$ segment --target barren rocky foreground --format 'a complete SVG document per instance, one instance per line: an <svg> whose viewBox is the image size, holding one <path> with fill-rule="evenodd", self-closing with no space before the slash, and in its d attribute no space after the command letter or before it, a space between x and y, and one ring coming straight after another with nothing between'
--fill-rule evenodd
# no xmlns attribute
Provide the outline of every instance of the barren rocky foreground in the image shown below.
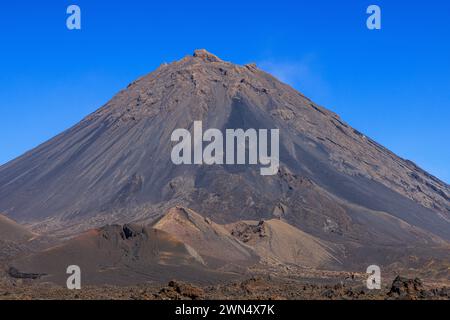
<svg viewBox="0 0 450 320"><path fill-rule="evenodd" d="M71 291L61 287L50 284L36 284L29 281L18 281L4 280L0 281L0 300L33 300L37 299L87 300L228 300L363 300L450 300L450 287L436 287L432 285L423 284L420 279L411 279L399 277L394 279L392 284L386 285L380 290L369 290L357 280L336 282L338 279L314 279L304 280L280 279L264 276L255 276L244 280L236 281L220 284L205 286L200 286L178 281L171 281L164 285L139 285L128 287L106 286L88 286L80 290Z"/></svg>

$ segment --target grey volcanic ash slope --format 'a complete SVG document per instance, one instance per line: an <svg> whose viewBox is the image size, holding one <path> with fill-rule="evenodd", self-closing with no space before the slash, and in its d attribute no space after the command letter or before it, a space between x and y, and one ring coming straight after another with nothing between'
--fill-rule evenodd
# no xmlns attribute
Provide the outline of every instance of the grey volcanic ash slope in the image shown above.
<svg viewBox="0 0 450 320"><path fill-rule="evenodd" d="M41 223L51 229L75 226L85 229L91 226L115 222L146 221L150 222L175 205L184 205L221 223L230 223L239 220L256 220L279 217L315 237L339 243L356 243L360 245L394 245L405 244L429 246L441 245L450 239L450 187L406 160L402 159L345 123L335 114L317 105L293 89L252 65L240 66L225 62L205 51L201 51L168 65L163 65L153 72L129 85L104 106L65 132L0 168L0 210L20 222ZM280 170L276 176L260 176L258 166L216 166L173 165L170 159L172 131L177 128L191 129L195 120L203 120L203 128L255 128L280 129Z"/></svg>

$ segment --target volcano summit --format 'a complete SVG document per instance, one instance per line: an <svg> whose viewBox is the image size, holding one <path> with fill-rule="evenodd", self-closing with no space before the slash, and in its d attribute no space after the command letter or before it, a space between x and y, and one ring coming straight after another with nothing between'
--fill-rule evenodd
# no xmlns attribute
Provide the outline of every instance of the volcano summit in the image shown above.
<svg viewBox="0 0 450 320"><path fill-rule="evenodd" d="M341 246L343 265L351 266L376 262L380 265L396 263L401 257L412 255L424 260L445 258L450 239L450 189L448 185L418 167L410 161L401 158L347 124L334 113L319 106L292 88L259 69L253 64L242 66L223 61L205 50L196 50L194 54L167 65L162 65L155 71L135 81L95 112L73 127L18 158L0 167L0 211L17 221L31 225L38 232L52 231L56 234L68 235L113 223L153 223L172 207L185 206L224 225L243 220L254 221L280 219L312 237ZM280 137L278 171L272 176L260 175L258 166L244 165L176 165L171 160L171 134L178 128L184 128L193 134L195 121L202 121L204 128L255 130L278 129Z"/></svg>

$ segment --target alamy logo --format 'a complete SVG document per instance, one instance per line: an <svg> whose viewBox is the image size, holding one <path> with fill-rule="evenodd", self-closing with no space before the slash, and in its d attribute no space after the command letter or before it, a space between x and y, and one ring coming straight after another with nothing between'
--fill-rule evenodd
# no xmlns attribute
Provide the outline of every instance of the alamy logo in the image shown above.
<svg viewBox="0 0 450 320"><path fill-rule="evenodd" d="M381 270L379 266L375 265L371 265L367 268L366 273L369 274L369 275L366 281L366 285L369 290L380 290L381 288Z"/></svg>
<svg viewBox="0 0 450 320"><path fill-rule="evenodd" d="M172 162L177 165L185 164L208 165L221 164L234 165L234 164L241 165L245 164L254 165L260 164L263 167L259 169L261 175L273 175L277 174L279 166L279 129L273 129L269 130L265 129L248 129L245 131L242 129L226 129L225 138L222 132L218 129L211 128L203 132L203 128L202 121L194 121L193 136L187 129L177 129L171 134L171 142L179 142L172 148L171 158ZM270 147L269 144L269 131L270 133ZM205 147L204 148L204 143L208 143ZM246 162L247 158L248 153L248 163Z"/></svg>
<svg viewBox="0 0 450 320"><path fill-rule="evenodd" d="M71 290L80 290L81 288L81 270L79 266L75 265L71 265L67 267L66 273L70 275L67 280L66 283L68 289Z"/></svg>
<svg viewBox="0 0 450 320"><path fill-rule="evenodd" d="M75 5L71 5L67 8L66 13L70 15L67 19L66 21L66 25L69 30L80 30L81 28L81 10L79 6Z"/></svg>
<svg viewBox="0 0 450 320"><path fill-rule="evenodd" d="M377 5L370 5L367 9L367 14L371 14L370 15L367 19L366 24L368 29L371 30L380 30L381 28L381 8Z"/></svg>

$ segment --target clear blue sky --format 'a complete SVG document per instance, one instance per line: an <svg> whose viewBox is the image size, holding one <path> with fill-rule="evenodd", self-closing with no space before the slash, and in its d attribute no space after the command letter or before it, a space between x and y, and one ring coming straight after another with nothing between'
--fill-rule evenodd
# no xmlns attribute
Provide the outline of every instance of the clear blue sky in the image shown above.
<svg viewBox="0 0 450 320"><path fill-rule="evenodd" d="M334 111L350 124L403 157L411 160L448 183L450 178L450 1L430 0L426 1L336 0L217 1L83 0L41 1L3 1L0 7L0 163L5 163L66 129L103 104L134 79L153 70L162 62L170 62L192 53L195 48L205 48L223 59L238 63L256 62L263 68L275 74L320 104ZM70 31L65 27L66 9L69 4L78 4L82 11L82 31ZM378 4L382 10L382 31L369 31L366 27L366 8L371 4Z"/></svg>

